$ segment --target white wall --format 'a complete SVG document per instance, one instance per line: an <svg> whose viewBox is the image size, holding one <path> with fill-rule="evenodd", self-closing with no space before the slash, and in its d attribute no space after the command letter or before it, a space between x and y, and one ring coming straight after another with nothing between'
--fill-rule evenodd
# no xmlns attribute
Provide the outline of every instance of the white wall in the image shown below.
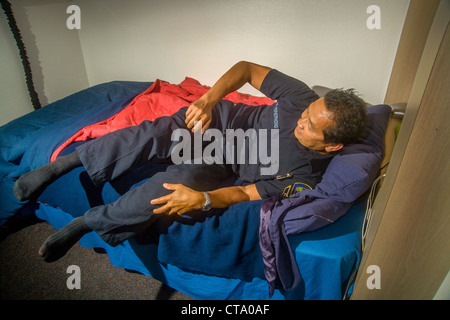
<svg viewBox="0 0 450 320"><path fill-rule="evenodd" d="M196 78L204 84L211 85L230 67L239 60L247 60L273 67L313 85L336 87L355 87L368 102L383 102L408 5L410 0L163 0L38 0L10 0L29 55L37 92L43 105L95 84L115 80L154 81L157 77L177 84L187 76ZM4 16L0 20L0 102L1 124L32 110L17 50ZM381 8L381 30L370 30L366 27L367 7L374 4ZM67 6L77 4L81 10L81 30L67 30ZM257 93L247 86L243 91Z"/></svg>
<svg viewBox="0 0 450 320"><path fill-rule="evenodd" d="M15 18L22 35L31 65L35 88L39 96L40 101L43 106L85 88L89 85L77 30L69 30L66 26L66 20L68 16L66 9L72 2L68 0L10 0ZM12 34L9 29L5 15L1 12L0 29L1 35L0 60L0 110L1 114L0 125L33 110L25 83L25 78L18 50Z"/></svg>
<svg viewBox="0 0 450 320"><path fill-rule="evenodd" d="M158 78L177 83L187 76L196 78L205 84L212 85L222 73L239 60L248 60L279 69L312 85L317 84L334 87L355 87L369 102L383 102L409 0L198 0L167 0L163 1L135 0L77 0L73 2L81 8L82 27L79 33L89 81L91 85L111 80L152 80ZM366 12L368 5L378 5L381 10L381 30L369 30L365 24L369 16Z"/></svg>
<svg viewBox="0 0 450 320"><path fill-rule="evenodd" d="M89 86L78 34L76 30L69 30L66 25L66 21L68 17L66 10L71 1L65 0L45 0L43 1L19 0L14 1L20 3L25 3L23 6L30 28L27 32L24 19L20 19L19 23L23 29L24 39L28 48L30 48L33 61L37 59L43 74L43 92L48 102L53 102L66 96ZM32 36L35 43L35 48L34 50L31 41ZM20 6L16 9L19 13ZM38 82L41 80L36 76Z"/></svg>
<svg viewBox="0 0 450 320"><path fill-rule="evenodd" d="M1 114L0 119L0 126L20 116L33 110L29 97L25 81L25 77L23 72L21 72L22 66L18 50L11 33L5 15L0 15L0 37L1 41L0 50L0 110Z"/></svg>

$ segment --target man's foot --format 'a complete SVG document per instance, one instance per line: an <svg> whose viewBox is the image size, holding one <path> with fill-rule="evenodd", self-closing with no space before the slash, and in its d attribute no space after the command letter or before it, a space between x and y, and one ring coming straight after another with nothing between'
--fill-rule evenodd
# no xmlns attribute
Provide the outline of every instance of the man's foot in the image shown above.
<svg viewBox="0 0 450 320"><path fill-rule="evenodd" d="M52 168L51 163L48 164L31 171L24 174L15 182L13 190L15 197L20 201L26 201L40 194L44 190L48 183L52 181L56 174L55 173Z"/></svg>
<svg viewBox="0 0 450 320"><path fill-rule="evenodd" d="M73 220L68 224L60 230L55 233L48 238L40 248L38 254L47 262L53 262L59 259L65 255L70 249L73 245L79 241L83 235L91 231L93 231L84 223L84 217L78 217Z"/></svg>
<svg viewBox="0 0 450 320"><path fill-rule="evenodd" d="M60 157L54 161L22 175L15 183L13 190L15 197L20 201L26 201L39 195L45 188L47 186L62 175L74 168L82 164L76 151L68 155Z"/></svg>

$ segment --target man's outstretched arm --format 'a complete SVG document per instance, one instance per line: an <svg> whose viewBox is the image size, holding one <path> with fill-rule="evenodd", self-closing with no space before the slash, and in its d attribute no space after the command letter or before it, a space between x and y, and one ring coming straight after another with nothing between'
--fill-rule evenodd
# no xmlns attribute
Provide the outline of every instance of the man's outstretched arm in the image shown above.
<svg viewBox="0 0 450 320"><path fill-rule="evenodd" d="M211 111L214 106L215 105L228 94L241 88L244 84L248 83L258 90L259 90L264 79L271 69L271 68L266 67L245 61L241 61L236 64L225 73L214 85L207 93L190 105L186 113L186 123L188 128L195 131L201 128L203 133L209 126L211 121ZM201 121L201 125L199 124L195 125L197 121Z"/></svg>
<svg viewBox="0 0 450 320"><path fill-rule="evenodd" d="M204 192L199 192L189 188L181 184L163 184L164 187L169 190L174 190L171 194L152 200L151 203L160 206L152 211L156 214L178 214L180 215L195 210L201 210L205 200ZM255 200L260 200L261 198L254 184L242 187L238 186L227 187L208 192L211 198L212 206L214 208L225 208L241 202Z"/></svg>

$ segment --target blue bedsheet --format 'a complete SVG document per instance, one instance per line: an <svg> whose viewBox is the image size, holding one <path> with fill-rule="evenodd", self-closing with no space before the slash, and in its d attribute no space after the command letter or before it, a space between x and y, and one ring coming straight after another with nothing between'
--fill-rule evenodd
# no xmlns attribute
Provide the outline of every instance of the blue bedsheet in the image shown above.
<svg viewBox="0 0 450 320"><path fill-rule="evenodd" d="M348 213L334 224L316 231L290 237L290 243L295 252L303 282L294 291L284 292L277 290L271 299L338 300L342 297L349 279L358 266L360 259L360 249L361 227L364 216L365 201L358 201ZM108 246L96 233L89 233L81 239L80 244L86 248L100 247L106 250L112 264L117 267L134 270L157 279L177 290L197 299L205 299L222 300L226 299L249 300L258 300L269 299L269 292L267 283L260 271L252 277L240 278L236 275L229 277L211 275L209 271L205 273L189 271L173 264L164 263L160 261L162 248L155 244L140 245L134 240L129 240L116 247ZM72 220L72 216L59 209L41 204L35 214L40 218L50 222L52 226L59 229ZM202 243L206 246L212 243L215 239L208 239ZM217 253L218 259L226 260L226 256ZM261 264L257 269L262 269L262 261L255 260L256 264ZM255 214L256 210L251 210L243 214ZM256 247L254 255L260 255ZM252 208L245 206L244 210Z"/></svg>
<svg viewBox="0 0 450 320"><path fill-rule="evenodd" d="M0 225L4 224L8 218L14 215L23 205L14 196L12 191L15 180L24 173L48 162L53 151L77 131L85 126L95 123L111 116L121 109L138 94L149 87L151 83L137 82L116 81L99 85L81 91L8 123L0 128L0 192L1 196L0 207Z"/></svg>
<svg viewBox="0 0 450 320"><path fill-rule="evenodd" d="M84 247L105 247L112 262L116 266L138 271L156 278L178 290L199 299L266 299L270 296L264 276L264 268L258 241L259 216L262 200L238 204L225 210L214 210L206 216L164 217L142 243L132 239L114 248L107 245L94 232L87 235L80 241ZM68 138L83 127L108 118L123 108L138 94L150 86L148 82L119 82L115 81L84 90L16 120L0 128L0 190L2 198L0 205L0 225L19 211L34 208L34 204L21 203L14 198L12 190L15 179L25 172L48 162L53 151ZM276 291L273 299L340 299L348 279L359 263L360 229L364 213L364 201L352 207L349 213L332 225L318 231L290 237L303 281L299 287L289 292ZM93 206L111 202L158 171L165 169L166 163L141 166L123 177L100 188L93 185L83 168L77 168L51 184L38 199L39 203L36 215L58 229ZM71 152L77 145L70 145L62 154Z"/></svg>

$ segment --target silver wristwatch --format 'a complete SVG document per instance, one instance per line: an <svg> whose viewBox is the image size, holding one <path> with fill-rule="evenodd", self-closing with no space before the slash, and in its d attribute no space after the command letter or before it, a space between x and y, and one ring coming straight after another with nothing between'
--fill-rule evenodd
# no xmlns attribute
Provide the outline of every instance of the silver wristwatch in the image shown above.
<svg viewBox="0 0 450 320"><path fill-rule="evenodd" d="M203 193L205 197L205 201L202 208L202 211L209 211L212 207L212 203L211 198L208 192L203 192Z"/></svg>

